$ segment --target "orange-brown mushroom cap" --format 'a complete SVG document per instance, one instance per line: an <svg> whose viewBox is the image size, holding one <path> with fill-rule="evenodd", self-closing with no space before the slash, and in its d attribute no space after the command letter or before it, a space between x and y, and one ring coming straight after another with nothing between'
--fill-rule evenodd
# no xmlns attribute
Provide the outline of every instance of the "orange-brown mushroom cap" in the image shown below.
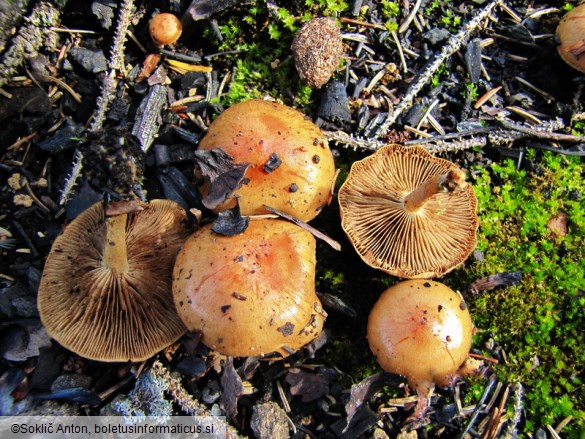
<svg viewBox="0 0 585 439"><path fill-rule="evenodd" d="M361 258L369 265L401 278L429 278L443 275L465 260L475 247L478 224L476 213L477 200L471 186L464 181L464 175L455 164L443 159L434 157L421 146L405 147L398 145L388 145L364 159L353 164L350 172L339 192L339 202L343 227Z"/></svg>
<svg viewBox="0 0 585 439"><path fill-rule="evenodd" d="M153 200L140 210L107 217L101 203L95 204L78 216L55 241L46 262L39 289L38 304L41 319L48 333L63 346L84 357L100 361L141 361L147 359L179 338L186 330L175 310L171 290L172 268L180 247L190 232L184 210L176 203L166 200Z"/></svg>
<svg viewBox="0 0 585 439"><path fill-rule="evenodd" d="M200 143L199 148L205 150L221 148L237 162L250 164L245 176L249 181L241 186L235 193L243 215L263 214L268 213L263 206L267 205L305 221L311 220L329 203L335 171L334 161L326 139L318 127L297 110L278 103L259 100L251 100L236 104L221 113L210 126L207 133ZM221 208L232 207L235 203L234 199L229 199Z"/></svg>
<svg viewBox="0 0 585 439"><path fill-rule="evenodd" d="M314 339L321 332L325 315L315 291L315 238L307 231L285 220L252 220L244 233L230 237L215 234L208 225L200 229L187 240L176 260L173 277L173 291L176 309L189 330L200 332L205 345L223 354L235 356L258 356L276 353L284 357L299 349Z"/></svg>
<svg viewBox="0 0 585 439"><path fill-rule="evenodd" d="M556 30L556 35L558 42L557 50L561 58L568 64L582 73L585 73L585 3L574 8L565 14L559 23Z"/></svg>
<svg viewBox="0 0 585 439"><path fill-rule="evenodd" d="M159 13L152 18L149 22L149 32L154 43L158 46L162 47L162 46L174 44L180 37L182 33L182 24L178 17L170 13Z"/></svg>
<svg viewBox="0 0 585 439"><path fill-rule="evenodd" d="M466 358L472 343L473 327L469 311L461 296L443 284L428 280L408 280L396 284L386 290L377 301L370 314L367 327L368 343L377 360L384 370L406 377L410 385L415 388L420 398L416 415L421 415L426 407L426 397L435 384L443 386L450 385L458 375L458 371Z"/></svg>

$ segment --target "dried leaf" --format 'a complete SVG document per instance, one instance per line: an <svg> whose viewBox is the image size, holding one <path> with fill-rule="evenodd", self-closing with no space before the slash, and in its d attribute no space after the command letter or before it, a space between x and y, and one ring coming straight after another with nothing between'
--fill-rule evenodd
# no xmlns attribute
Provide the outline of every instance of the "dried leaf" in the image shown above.
<svg viewBox="0 0 585 439"><path fill-rule="evenodd" d="M211 66L196 65L184 62L171 59L167 59L166 61L172 69L176 70L180 73L193 72L203 72L205 73L210 72L213 70Z"/></svg>
<svg viewBox="0 0 585 439"><path fill-rule="evenodd" d="M470 284L468 291L475 295L485 291L489 291L499 287L505 287L519 284L522 278L523 272L521 271L516 271L512 272L505 272L492 275L479 279Z"/></svg>
<svg viewBox="0 0 585 439"><path fill-rule="evenodd" d="M550 217L547 223L547 227L552 233L556 238L566 236L568 231L568 216L565 212L561 212Z"/></svg>
<svg viewBox="0 0 585 439"><path fill-rule="evenodd" d="M202 201L204 206L212 210L231 197L234 191L239 188L242 183L246 171L249 165L248 163L234 163L231 156L221 149L213 149L211 150L199 150L194 153L197 164L204 178L205 183L208 187L207 193Z"/></svg>
<svg viewBox="0 0 585 439"><path fill-rule="evenodd" d="M226 410L227 414L230 419L235 419L238 413L237 406L238 399L243 393L243 386L242 381L234 367L233 362L233 358L228 356L224 366L220 381L223 391L221 395L221 400Z"/></svg>
<svg viewBox="0 0 585 439"><path fill-rule="evenodd" d="M239 205L236 205L234 208L220 212L217 217L212 226L212 231L223 236L234 236L244 232L248 226L250 218L247 216L241 216Z"/></svg>
<svg viewBox="0 0 585 439"><path fill-rule="evenodd" d="M309 402L317 399L329 393L329 385L330 379L322 374L305 371L297 368L290 368L285 380L291 386L290 390L292 395L301 396L303 402Z"/></svg>
<svg viewBox="0 0 585 439"><path fill-rule="evenodd" d="M371 376L352 386L350 392L350 400L346 403L347 423L348 428L351 423L353 417L357 414L364 403L372 397L374 393L375 393L385 385L389 384L390 381L393 380L393 375L383 372Z"/></svg>
<svg viewBox="0 0 585 439"><path fill-rule="evenodd" d="M205 19L216 13L221 11L241 1L242 0L193 0L188 8L188 12L194 21Z"/></svg>

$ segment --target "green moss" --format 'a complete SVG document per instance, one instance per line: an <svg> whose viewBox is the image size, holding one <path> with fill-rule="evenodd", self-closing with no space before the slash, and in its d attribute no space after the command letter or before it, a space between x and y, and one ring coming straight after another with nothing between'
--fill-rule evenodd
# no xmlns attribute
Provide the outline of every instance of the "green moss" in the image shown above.
<svg viewBox="0 0 585 439"><path fill-rule="evenodd" d="M458 282L466 282L500 272L520 270L524 273L521 285L485 293L469 302L476 326L481 329L480 342L491 337L505 349L509 363L496 366L502 380L522 382L526 389L525 405L527 417L525 427L528 432L534 432L539 425L555 425L568 416L575 418L563 432L563 437L578 437L578 431L585 430L585 403L579 389L582 385L582 372L585 365L585 347L583 338L585 298L585 238L583 234L585 227L585 194L584 167L580 158L557 155L547 152L541 156L531 151L527 159L540 163L531 171L517 170L515 162L507 160L500 164L493 163L489 169L476 168L474 186L478 197L480 224L478 249L484 252L485 259L458 270L450 278L459 277ZM568 229L566 236L555 236L547 226L548 219L561 212L567 213Z"/></svg>

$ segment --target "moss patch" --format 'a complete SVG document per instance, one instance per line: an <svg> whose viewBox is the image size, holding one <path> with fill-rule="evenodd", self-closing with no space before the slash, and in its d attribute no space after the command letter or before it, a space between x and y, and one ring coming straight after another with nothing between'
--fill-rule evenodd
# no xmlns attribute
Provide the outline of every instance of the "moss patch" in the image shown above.
<svg viewBox="0 0 585 439"><path fill-rule="evenodd" d="M585 237L585 173L582 158L562 156L547 152L541 155L531 151L527 157L534 168L529 171L516 169L516 163L511 160L474 170L474 184L479 203L480 224L478 249L484 252L484 260L458 270L449 277L465 283L499 272L521 270L524 274L521 285L486 293L469 301L475 324L481 329L478 346L491 337L505 349L509 364L501 364L495 368L502 380L521 382L526 388L525 406L527 419L525 425L526 432L534 432L538 426L548 424L555 426L567 416L573 416L573 421L563 431L563 437L579 437L579 431L585 431L585 406L581 392L585 359L583 331L585 327ZM552 216L564 212L567 216L567 235L558 237L546 226Z"/></svg>

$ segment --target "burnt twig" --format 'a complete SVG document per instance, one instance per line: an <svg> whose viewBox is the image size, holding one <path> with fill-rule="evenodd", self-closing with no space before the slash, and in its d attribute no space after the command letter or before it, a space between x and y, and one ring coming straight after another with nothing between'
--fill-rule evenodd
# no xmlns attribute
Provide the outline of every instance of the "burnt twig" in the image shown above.
<svg viewBox="0 0 585 439"><path fill-rule="evenodd" d="M494 374L490 378L488 383L484 390L484 391L471 416L467 424L463 430L458 437L458 439L463 439L472 428L476 421L478 417L485 408L485 403L494 386L497 380Z"/></svg>
<svg viewBox="0 0 585 439"><path fill-rule="evenodd" d="M470 284L468 290L471 294L476 295L482 292L490 291L496 288L504 286L505 287L519 284L522 278L522 271L516 271L512 272L505 272L492 275L479 279Z"/></svg>

